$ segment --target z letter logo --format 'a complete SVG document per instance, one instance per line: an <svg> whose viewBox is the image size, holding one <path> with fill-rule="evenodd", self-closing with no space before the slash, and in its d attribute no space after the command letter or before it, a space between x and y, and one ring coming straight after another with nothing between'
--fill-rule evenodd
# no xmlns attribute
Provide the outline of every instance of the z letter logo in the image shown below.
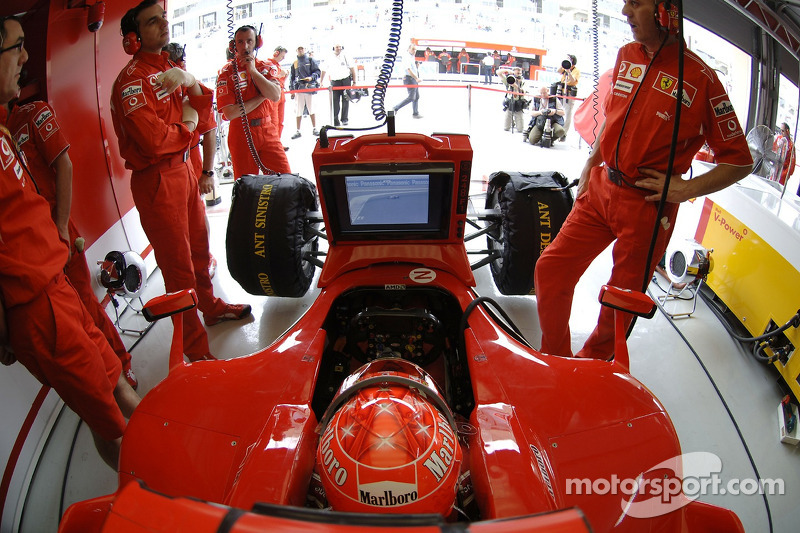
<svg viewBox="0 0 800 533"><path fill-rule="evenodd" d="M436 272L430 269L424 268L417 268L419 269L412 270L409 274L409 279L414 282L424 284L432 282L436 277Z"/></svg>

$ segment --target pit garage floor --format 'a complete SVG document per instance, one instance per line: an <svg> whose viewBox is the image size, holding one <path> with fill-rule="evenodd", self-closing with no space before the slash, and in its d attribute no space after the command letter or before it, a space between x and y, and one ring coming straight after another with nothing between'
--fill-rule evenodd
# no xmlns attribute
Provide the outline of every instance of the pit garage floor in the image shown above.
<svg viewBox="0 0 800 533"><path fill-rule="evenodd" d="M800 493L800 448L779 442L777 408L783 394L775 369L760 364L732 338L701 298L692 317L672 321L661 311L651 320L639 319L629 339L632 375L648 387L666 407L678 432L684 453L705 452L717 455L721 459L720 486L700 495L699 499L735 510L749 533L771 531L797 532L800 515L796 495ZM431 89L423 89L420 103L423 120L411 120L410 106L400 111L397 130L430 134L437 131L470 132L475 154L472 193L482 202L483 178L496 170L559 170L571 180L578 178L589 150L572 132L567 141L548 149L523 144L521 135L502 131L501 97L494 93L474 93L471 114L466 116L461 96L448 97ZM72 412L64 408L42 454L28 491L20 522L20 531L43 532L56 531L58 516L73 502L115 491L116 475L101 462L94 449L89 433ZM229 275L225 261L225 238L231 184L220 185L221 203L208 209L211 249L219 264L214 282L217 295L230 302L252 304L254 316L242 322L224 322L208 329L212 352L219 358L235 358L264 348L308 309L319 291L314 284L308 294L298 299L257 297L245 293ZM143 396L165 376L172 329L171 321L160 321L143 336L124 334L123 338L132 349L134 370L140 382L139 393ZM594 262L576 288L571 323L574 350L578 350L594 326L599 308L597 296L610 271L611 258L609 249ZM475 271L477 294L494 298L506 310L534 347L540 346L536 297L505 297L496 292L488 267ZM283 135L293 171L313 181L310 155L315 142L307 117L303 123L303 136L295 141L292 113L287 109L287 126ZM746 490L757 479L783 480L783 494L766 496L756 495L732 494L726 488L732 479ZM367 102L351 105L350 125L373 125ZM159 270L150 275L144 301L164 292ZM128 311L121 318L126 327L144 327L144 320ZM405 90L388 91L387 106L405 97ZM650 284L653 297L663 294L654 284ZM477 239L470 247L484 247L484 239ZM690 302L669 303L690 306ZM325 115L318 107L318 118Z"/></svg>

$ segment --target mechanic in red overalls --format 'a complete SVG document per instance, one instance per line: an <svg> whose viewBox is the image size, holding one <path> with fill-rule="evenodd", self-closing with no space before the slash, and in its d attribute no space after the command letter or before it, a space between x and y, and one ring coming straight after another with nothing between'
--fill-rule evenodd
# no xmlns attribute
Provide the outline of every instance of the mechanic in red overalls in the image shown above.
<svg viewBox="0 0 800 533"><path fill-rule="evenodd" d="M241 108L234 85L234 61L238 71L239 81L238 86L245 109L247 124L251 134L254 147L262 164L268 169L278 173L291 173L289 163L273 122L274 117L271 115L269 101L278 102L281 96L281 88L277 81L279 69L273 64L260 60L255 57L259 37L252 26L242 26L235 33L230 46L235 50L235 55L219 72L217 81L216 94L218 108L225 118L231 121L228 136L228 145L232 161L235 179L247 174L264 174L252 154L245 134Z"/></svg>
<svg viewBox="0 0 800 533"><path fill-rule="evenodd" d="M19 149L24 153L28 163L28 168L36 180L40 193L50 204L52 217L61 237L70 247L70 258L64 270L97 327L101 330L121 362L126 381L136 390L138 383L131 367L131 356L124 345L114 324L98 301L91 284L91 274L83 250L83 245L77 228L70 217L73 167L68 151L70 146L64 136L52 107L47 102L37 101L21 106L11 106L8 118L7 125Z"/></svg>
<svg viewBox="0 0 800 533"><path fill-rule="evenodd" d="M139 398L122 375L121 363L101 331L97 329L77 293L64 274L63 269L69 258L69 245L60 235L52 216L49 204L38 192L36 183L18 153L6 124L6 105L17 94L20 72L28 57L22 26L16 17L0 18L0 154L0 284L0 361L7 366L18 360L42 383L53 388L65 403L85 421L91 430L97 449L104 461L116 470L122 436L126 426L125 417L130 417L139 402Z"/></svg>
<svg viewBox="0 0 800 533"><path fill-rule="evenodd" d="M190 288L197 290L199 311L203 312L205 324L211 326L223 320L239 320L251 314L251 306L228 304L214 296L208 269L209 261L208 235L204 223L204 206L198 190L197 181L188 163L188 153L194 130L199 122L207 121L212 108L212 94L200 85L191 74L170 64L167 53L160 52L169 39L168 24L163 8L154 0L145 0L126 13L121 22L121 29L126 41L140 48L115 80L111 98L111 112L121 154L131 171L131 190L143 228L152 246L168 293ZM215 358L209 352L208 338L196 312L186 312L181 315L183 319L184 354L192 361Z"/></svg>
<svg viewBox="0 0 800 533"><path fill-rule="evenodd" d="M217 126L213 112L209 114L208 121L200 121L194 131L191 142L190 155L190 165L198 182L199 193L204 196L214 191L214 164L217 145L216 130ZM168 43L163 50L169 54L169 59L183 70L187 70L185 58L185 49L177 43ZM210 253L209 272L210 278L214 277L217 265L216 259ZM206 231L210 233L207 216L205 222ZM211 91L201 84L205 93Z"/></svg>
<svg viewBox="0 0 800 533"><path fill-rule="evenodd" d="M553 243L547 247L536 265L535 284L542 337L541 351L562 356L572 356L569 320L575 285L594 258L615 240L612 273L608 284L641 291L647 255L663 188L675 117L678 68L679 38L656 23L656 2L625 0L622 12L631 28L635 42L623 46L618 53L612 89L605 102L606 119L599 137L580 177L575 205ZM741 127L725 90L714 73L696 54L687 50L685 54L685 83L676 156L665 207L651 264L647 266L648 280L666 249L680 202L717 191L734 183L750 173L752 161ZM607 359L612 355L614 337L613 310L603 307L596 326L577 357ZM706 173L688 181L680 176L689 169L692 158L706 140L716 156L718 165Z"/></svg>
<svg viewBox="0 0 800 533"><path fill-rule="evenodd" d="M273 57L267 60L271 65L271 70L275 72L274 80L279 83L281 91L280 99L276 102L269 101L271 108L271 114L273 123L276 129L276 135L280 141L284 127L285 109L286 98L285 95L285 83L288 73L280 67L280 63L284 60L287 53L287 49L279 45L274 49ZM283 146L284 151L288 150L288 146Z"/></svg>

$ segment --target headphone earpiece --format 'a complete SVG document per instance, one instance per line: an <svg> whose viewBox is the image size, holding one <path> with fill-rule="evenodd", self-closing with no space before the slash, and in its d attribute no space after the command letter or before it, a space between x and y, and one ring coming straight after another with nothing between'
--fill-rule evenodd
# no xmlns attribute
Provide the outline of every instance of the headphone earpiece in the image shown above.
<svg viewBox="0 0 800 533"><path fill-rule="evenodd" d="M659 2L656 6L655 18L657 26L660 30L665 31L673 35L679 33L679 15L677 5L672 3L671 1L666 1L664 2Z"/></svg>
<svg viewBox="0 0 800 533"><path fill-rule="evenodd" d="M141 40L136 32L129 32L123 36L123 40L122 43L124 51L129 55L135 55L141 48Z"/></svg>
<svg viewBox="0 0 800 533"><path fill-rule="evenodd" d="M228 50L232 53L235 53L235 40L231 39L229 42Z"/></svg>

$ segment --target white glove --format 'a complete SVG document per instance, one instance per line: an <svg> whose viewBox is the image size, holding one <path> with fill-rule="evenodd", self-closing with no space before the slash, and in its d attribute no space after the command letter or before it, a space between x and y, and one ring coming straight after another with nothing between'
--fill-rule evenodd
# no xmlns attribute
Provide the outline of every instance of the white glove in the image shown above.
<svg viewBox="0 0 800 533"><path fill-rule="evenodd" d="M156 80L165 91L170 94L176 90L179 86L190 87L194 85L196 81L193 75L178 67L174 67L162 73L157 76Z"/></svg>

